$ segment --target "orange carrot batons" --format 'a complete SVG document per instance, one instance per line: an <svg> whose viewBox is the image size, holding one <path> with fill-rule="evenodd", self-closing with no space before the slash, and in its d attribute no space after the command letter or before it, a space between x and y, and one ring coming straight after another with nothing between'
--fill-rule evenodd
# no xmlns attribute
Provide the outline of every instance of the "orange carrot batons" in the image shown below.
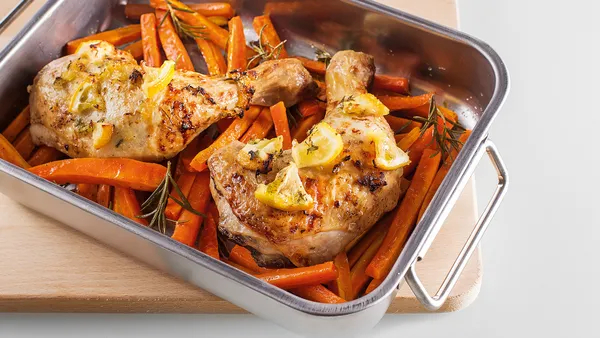
<svg viewBox="0 0 600 338"><path fill-rule="evenodd" d="M283 137L283 150L291 149L292 143L291 135L287 115L287 111L285 106L283 102L279 102L270 108L271 114L275 128L276 135Z"/></svg>
<svg viewBox="0 0 600 338"><path fill-rule="evenodd" d="M172 20L165 11L157 10L156 13L156 18L159 23L158 30L159 38L167 59L175 62L178 70L194 71L194 67L190 57L174 26Z"/></svg>
<svg viewBox="0 0 600 338"><path fill-rule="evenodd" d="M76 52L78 47L83 43L87 41L100 40L108 42L116 46L122 45L131 42L141 39L141 28L139 24L135 24L127 26L108 31L101 32L96 34L92 35L68 42L66 46L67 54L72 54Z"/></svg>
<svg viewBox="0 0 600 338"><path fill-rule="evenodd" d="M260 35L263 46L266 46L267 52L271 53L273 48L279 46L279 51L275 53L275 59L280 59L287 58L288 54L285 48L285 46L281 45L282 42L274 27L269 15L264 15L255 17L253 21L253 27L256 33Z"/></svg>
<svg viewBox="0 0 600 338"><path fill-rule="evenodd" d="M326 283L335 279L339 275L332 261L320 264L307 267L288 269L274 269L268 272L263 273L256 276L264 281L281 288L286 289L292 289L300 287Z"/></svg>
<svg viewBox="0 0 600 338"><path fill-rule="evenodd" d="M143 14L140 19L141 30L143 50L143 58L147 65L151 67L160 67L164 60L160 48L161 48L157 28L158 24L154 13L149 13L147 14Z"/></svg>
<svg viewBox="0 0 600 338"><path fill-rule="evenodd" d="M29 125L30 121L30 107L28 106L20 112L17 116L8 126L2 133L2 134L11 144L23 130Z"/></svg>
<svg viewBox="0 0 600 338"><path fill-rule="evenodd" d="M141 216L141 210L140 205L135 195L135 192L131 189L117 186L114 190L114 199L113 210L118 213L142 225L147 226L148 224L146 220L137 216Z"/></svg>
<svg viewBox="0 0 600 338"><path fill-rule="evenodd" d="M196 214L186 209L184 209L178 219L172 238L189 246L193 246L197 239L201 225L203 221L203 217ZM210 180L210 174L206 171L201 173L197 174L188 197L188 200L192 208L198 212L205 214L211 197L209 186Z"/></svg>
<svg viewBox="0 0 600 338"><path fill-rule="evenodd" d="M234 70L245 70L247 65L246 54L246 40L242 21L240 17L236 16L229 21L229 36L227 48L227 72L230 72Z"/></svg>
<svg viewBox="0 0 600 338"><path fill-rule="evenodd" d="M27 162L19 153L7 139L0 133L0 158L22 168L28 168L31 166Z"/></svg>

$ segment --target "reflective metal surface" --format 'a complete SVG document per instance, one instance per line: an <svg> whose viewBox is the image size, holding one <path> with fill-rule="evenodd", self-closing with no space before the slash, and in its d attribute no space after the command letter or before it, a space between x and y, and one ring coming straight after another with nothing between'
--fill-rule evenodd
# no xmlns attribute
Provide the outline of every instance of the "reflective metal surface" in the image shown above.
<svg viewBox="0 0 600 338"><path fill-rule="evenodd" d="M254 313L295 331L307 334L352 333L373 327L382 317L407 273L411 286L427 308L436 308L444 300L494 212L499 198L488 208L444 285L435 299L427 295L411 267L424 255L470 176L476 162L485 148L496 154L487 137L488 130L508 91L508 75L503 63L496 53L484 43L459 32L370 1L289 1L240 0L232 2L244 21L248 39L257 39L251 24L252 17L259 15L267 8L290 53L313 58L315 45L331 52L350 48L374 55L380 72L412 77L412 92L436 90L439 98L459 113L460 122L473 130L472 134L387 278L373 293L345 304L321 304L305 300L272 286L160 234L5 162L0 160L0 191L27 206L64 223L146 263L183 279ZM0 54L0 100L0 128L4 128L27 103L27 87L39 69L52 60L60 56L67 41L111 27L127 24L122 12L122 0L50 0L35 16L24 29ZM199 70L205 67L199 53L192 56ZM504 180L507 176L504 166L498 161Z"/></svg>

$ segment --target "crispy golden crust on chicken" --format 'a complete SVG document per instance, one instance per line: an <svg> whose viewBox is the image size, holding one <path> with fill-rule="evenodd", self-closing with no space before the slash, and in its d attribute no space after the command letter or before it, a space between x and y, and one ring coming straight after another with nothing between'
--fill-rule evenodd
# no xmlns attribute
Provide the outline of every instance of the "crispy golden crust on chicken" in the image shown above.
<svg viewBox="0 0 600 338"><path fill-rule="evenodd" d="M105 42L91 42L76 53L53 61L41 70L30 87L31 133L35 143L54 147L71 157L124 157L150 161L158 161L175 156L195 137L209 126L222 118L241 115L250 104L270 105L284 99L288 105L292 105L316 87L310 75L297 60L289 59L266 62L248 73L235 73L226 78L212 78L193 72L175 71L169 84L151 99L143 89L144 83L160 76L158 68L139 66L129 53L119 50ZM99 124L107 126L108 135L107 143L100 145L94 141L94 132Z"/></svg>
<svg viewBox="0 0 600 338"><path fill-rule="evenodd" d="M353 51L344 51L336 54L331 61L326 74L328 105L328 110L324 120L342 136L344 148L332 165L300 168L299 175L305 189L314 201L312 208L304 211L284 211L273 208L259 201L254 194L258 185L272 182L278 172L292 161L290 151L286 151L273 161L273 168L267 175L244 169L236 160L236 156L243 146L241 142L236 142L216 152L208 161L211 174L211 190L221 215L219 226L221 232L240 244L250 247L263 256L259 262L268 265L280 265L288 260L297 266L311 265L331 260L351 242L370 228L385 212L389 211L396 205L401 192L400 183L403 169L383 170L374 165L374 146L367 136L369 132L380 131L393 140L393 133L383 117L367 115L350 115L341 110L340 102L352 96L365 93L374 73L374 64L371 56Z"/></svg>

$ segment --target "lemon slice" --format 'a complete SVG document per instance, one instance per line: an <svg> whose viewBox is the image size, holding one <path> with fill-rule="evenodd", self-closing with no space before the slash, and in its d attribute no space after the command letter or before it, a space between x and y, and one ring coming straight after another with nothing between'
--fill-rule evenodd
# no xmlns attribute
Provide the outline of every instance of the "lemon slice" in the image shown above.
<svg viewBox="0 0 600 338"><path fill-rule="evenodd" d="M372 94L368 93L364 93L359 95L350 97L343 99L340 103L342 107L342 111L347 114L367 115L378 116L383 116L389 114L389 110L377 97Z"/></svg>
<svg viewBox="0 0 600 338"><path fill-rule="evenodd" d="M84 81L79 84L75 90L75 91L71 97L71 99L69 105L69 111L72 113L76 113L80 111L80 106L84 100L84 98L87 94L92 86L92 84L86 81Z"/></svg>
<svg viewBox="0 0 600 338"><path fill-rule="evenodd" d="M332 163L343 150L343 139L329 124L322 122L313 127L308 136L303 142L294 145L292 149L292 157L299 168L317 166L324 166Z"/></svg>
<svg viewBox="0 0 600 338"><path fill-rule="evenodd" d="M112 138L114 128L112 124L104 123L96 123L94 127L93 134L92 132L93 145L95 149L100 149L109 143Z"/></svg>
<svg viewBox="0 0 600 338"><path fill-rule="evenodd" d="M145 80L142 86L143 91L147 97L152 99L159 93L163 91L173 79L175 72L175 62L168 60L163 63L164 64L160 67L158 77L148 82L145 82L149 79L147 74L144 80Z"/></svg>
<svg viewBox="0 0 600 338"><path fill-rule="evenodd" d="M304 188L298 172L298 168L295 163L291 162L288 166L284 168L278 173L273 181L267 185L263 184L259 184L255 192L255 197L261 202L269 206L280 210L289 211L296 211L307 210L313 207L314 202L311 196L306 192Z"/></svg>
<svg viewBox="0 0 600 338"><path fill-rule="evenodd" d="M408 165L410 162L409 156L401 149L397 146L395 142L382 132L377 133L371 133L368 137L374 141L376 155L375 160L375 165L379 168L386 170L393 170Z"/></svg>
<svg viewBox="0 0 600 338"><path fill-rule="evenodd" d="M240 150L237 157L237 161L246 169L251 170L259 170L264 173L269 171L270 169L273 158L281 153L283 146L283 136L278 136L277 138L269 139L255 140L251 141Z"/></svg>

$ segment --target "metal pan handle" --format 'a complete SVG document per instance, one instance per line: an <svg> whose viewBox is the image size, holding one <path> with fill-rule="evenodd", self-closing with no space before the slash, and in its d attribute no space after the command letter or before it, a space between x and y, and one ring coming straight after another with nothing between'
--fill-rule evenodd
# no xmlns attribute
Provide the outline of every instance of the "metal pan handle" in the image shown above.
<svg viewBox="0 0 600 338"><path fill-rule="evenodd" d="M5 16L1 19L0 20L0 35L9 25L18 15L20 13L34 0L20 0L14 8Z"/></svg>
<svg viewBox="0 0 600 338"><path fill-rule="evenodd" d="M489 139L482 143L481 147L487 151L488 155L498 174L498 185L491 199L476 224L474 229L450 270L434 297L430 296L417 275L415 268L418 259L410 266L405 276L405 279L418 300L429 310L433 311L438 309L443 305L457 281L466 265L481 239L489 223L505 195L508 184L508 175L507 170L499 154L495 145ZM481 156L479 158L480 160L484 152L480 151Z"/></svg>

